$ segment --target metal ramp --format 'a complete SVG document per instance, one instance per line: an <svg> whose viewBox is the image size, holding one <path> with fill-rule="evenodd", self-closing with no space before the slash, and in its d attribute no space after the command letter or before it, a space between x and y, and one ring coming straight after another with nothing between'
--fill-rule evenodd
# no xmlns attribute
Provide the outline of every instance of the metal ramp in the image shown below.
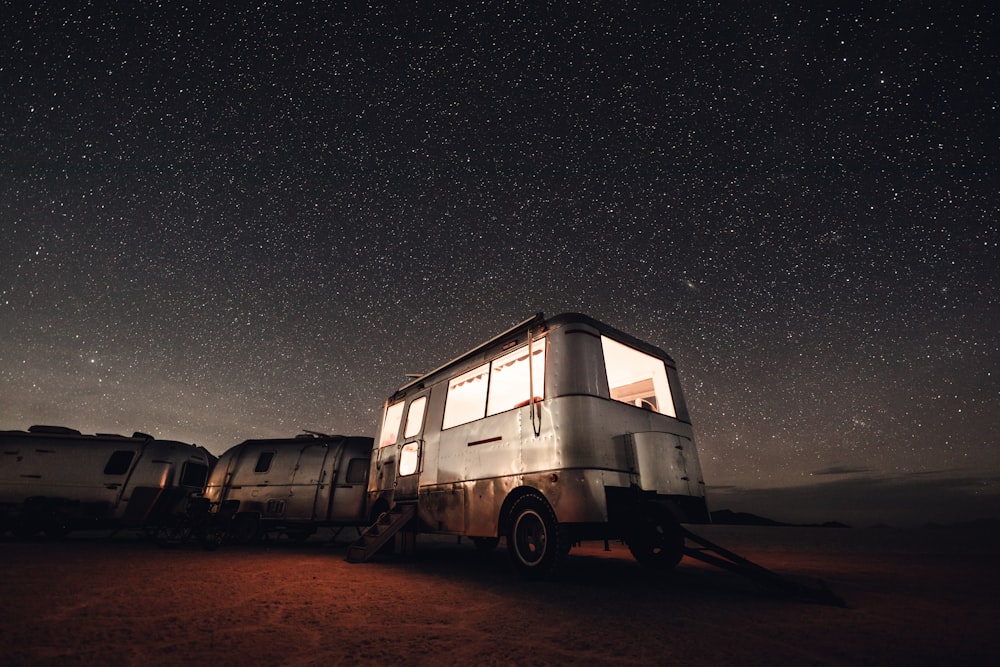
<svg viewBox="0 0 1000 667"><path fill-rule="evenodd" d="M391 539L410 522L416 513L416 504L398 504L389 511L382 513L373 525L364 530L359 538L349 546L346 557L346 561L354 563L367 561L371 558Z"/></svg>
<svg viewBox="0 0 1000 667"><path fill-rule="evenodd" d="M689 546L685 542L684 555L749 578L775 593L787 597L805 601L842 607L846 607L845 601L830 590L822 580L818 580L812 585L797 582L769 570L699 536L682 527L685 539L700 545L696 547Z"/></svg>

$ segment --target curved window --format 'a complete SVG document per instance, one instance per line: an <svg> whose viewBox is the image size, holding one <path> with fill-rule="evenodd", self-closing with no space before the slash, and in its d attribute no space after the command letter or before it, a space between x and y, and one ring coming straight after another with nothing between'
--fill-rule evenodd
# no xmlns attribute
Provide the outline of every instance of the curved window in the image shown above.
<svg viewBox="0 0 1000 667"><path fill-rule="evenodd" d="M401 450L399 459L398 470L400 476L405 476L414 474L418 470L419 464L419 442L411 442L404 445Z"/></svg>
<svg viewBox="0 0 1000 667"><path fill-rule="evenodd" d="M422 428L423 418L427 400L426 396L421 396L411 402L407 413L407 417L404 432L404 438L410 438L419 434Z"/></svg>

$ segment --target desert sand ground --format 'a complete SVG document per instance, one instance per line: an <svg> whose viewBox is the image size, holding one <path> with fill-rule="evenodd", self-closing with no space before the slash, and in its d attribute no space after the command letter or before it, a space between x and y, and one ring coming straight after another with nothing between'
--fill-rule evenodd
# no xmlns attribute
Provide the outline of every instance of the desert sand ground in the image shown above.
<svg viewBox="0 0 1000 667"><path fill-rule="evenodd" d="M733 574L685 559L669 577L639 567L621 544L586 543L572 551L559 575L552 581L524 582L512 571L503 545L487 555L454 538L419 537L417 554L358 564L345 563L346 543L315 539L299 544L280 542L204 551L194 545L165 550L131 536L73 535L60 542L1 540L0 665L442 665L946 665L999 664L1000 650L1000 543L993 529L835 529L706 527L698 532L774 571L802 581L821 578L848 603L846 608L782 599Z"/></svg>

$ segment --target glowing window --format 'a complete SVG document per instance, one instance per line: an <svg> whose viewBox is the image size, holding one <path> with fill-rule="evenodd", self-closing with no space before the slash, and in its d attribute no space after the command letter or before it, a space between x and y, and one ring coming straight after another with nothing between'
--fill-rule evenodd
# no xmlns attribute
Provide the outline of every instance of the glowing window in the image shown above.
<svg viewBox="0 0 1000 667"><path fill-rule="evenodd" d="M452 379L449 383L442 428L448 428L484 417L485 413L488 381L489 363L483 365L464 374Z"/></svg>
<svg viewBox="0 0 1000 667"><path fill-rule="evenodd" d="M491 367L487 415L492 415L528 404L531 400L533 388L535 401L540 400L544 397L544 373L545 339L532 343L531 349L532 361L529 374L529 347L525 345L493 361Z"/></svg>
<svg viewBox="0 0 1000 667"><path fill-rule="evenodd" d="M396 442L402 420L404 403L401 401L387 407L384 418L379 443L379 448L394 445Z"/></svg>
<svg viewBox="0 0 1000 667"><path fill-rule="evenodd" d="M645 353L603 336L601 337L609 386L612 399L674 417L676 414L667 378L666 368L663 360Z"/></svg>
<svg viewBox="0 0 1000 667"><path fill-rule="evenodd" d="M398 475L405 476L413 474L418 470L419 460L419 442L410 442L403 446L400 453L398 468Z"/></svg>
<svg viewBox="0 0 1000 667"><path fill-rule="evenodd" d="M404 432L404 438L410 438L417 435L421 431L424 413L426 405L426 396L423 396L411 402L408 412Z"/></svg>

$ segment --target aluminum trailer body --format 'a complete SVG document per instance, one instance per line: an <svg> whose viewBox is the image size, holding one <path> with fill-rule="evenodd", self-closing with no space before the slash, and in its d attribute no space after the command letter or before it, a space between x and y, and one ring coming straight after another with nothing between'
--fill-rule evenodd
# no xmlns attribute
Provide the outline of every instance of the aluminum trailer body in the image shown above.
<svg viewBox="0 0 1000 667"><path fill-rule="evenodd" d="M515 565L528 575L548 573L575 542L585 539L624 538L637 559L652 566L671 567L682 557L683 539L679 524L709 522L705 490L690 420L674 361L665 351L583 315L569 313L546 319L541 313L400 388L386 401L381 427L372 456L368 493L373 517L400 504L415 504L415 531L469 536L486 549L505 536Z"/></svg>
<svg viewBox="0 0 1000 667"><path fill-rule="evenodd" d="M204 448L176 441L155 439L146 434L136 433L130 437L108 434L86 435L66 427L34 426L25 431L0 431L0 519L3 527L25 537L42 531L51 536L60 536L71 530L93 528L140 528L166 521L174 512L181 511L188 498L202 493L215 457Z"/></svg>
<svg viewBox="0 0 1000 667"><path fill-rule="evenodd" d="M209 478L205 493L216 513L224 513L231 522L230 536L237 542L250 542L265 534L275 532L304 539L321 527L357 526L366 523L365 496L372 443L371 437L337 436L307 434L293 438L248 440L233 447L222 454Z"/></svg>

